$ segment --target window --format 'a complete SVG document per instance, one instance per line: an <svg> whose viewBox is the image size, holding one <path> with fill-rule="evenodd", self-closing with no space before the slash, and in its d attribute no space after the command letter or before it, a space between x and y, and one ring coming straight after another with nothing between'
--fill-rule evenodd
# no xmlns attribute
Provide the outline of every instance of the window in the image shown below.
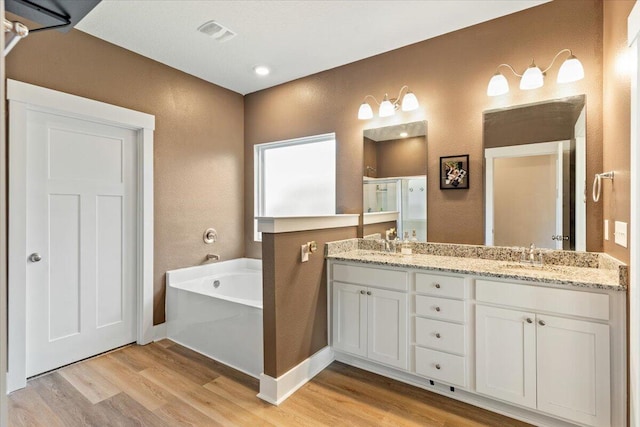
<svg viewBox="0 0 640 427"><path fill-rule="evenodd" d="M279 217L277 216L306 216L335 214L335 168L335 133L254 145L254 159L255 195L254 200L255 216ZM257 221L254 221L254 239L261 242L261 236L257 229Z"/></svg>

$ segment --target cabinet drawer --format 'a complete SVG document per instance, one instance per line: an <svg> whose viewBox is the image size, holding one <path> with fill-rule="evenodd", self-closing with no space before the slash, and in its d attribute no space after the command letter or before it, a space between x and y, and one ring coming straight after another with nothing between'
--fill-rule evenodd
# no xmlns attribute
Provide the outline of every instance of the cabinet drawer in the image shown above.
<svg viewBox="0 0 640 427"><path fill-rule="evenodd" d="M477 301L493 303L537 311L553 312L566 315L571 315L605 320L609 320L609 298L608 294L602 294L564 289L558 289L503 282L483 280L476 280L476 297Z"/></svg>
<svg viewBox="0 0 640 427"><path fill-rule="evenodd" d="M403 271L390 270L368 267L363 267L339 264L333 264L332 278L333 280L370 286L379 287L395 290L408 291L408 286L407 273Z"/></svg>
<svg viewBox="0 0 640 427"><path fill-rule="evenodd" d="M415 347L415 353L416 373L433 380L440 380L447 383L464 387L466 386L465 358L463 357L419 347Z"/></svg>
<svg viewBox="0 0 640 427"><path fill-rule="evenodd" d="M415 295L416 315L421 316L426 316L438 319L460 322L465 322L466 316L465 305L463 301L426 296Z"/></svg>
<svg viewBox="0 0 640 427"><path fill-rule="evenodd" d="M416 292L437 296L463 299L465 296L465 287L464 278L420 273L416 273Z"/></svg>
<svg viewBox="0 0 640 427"><path fill-rule="evenodd" d="M465 354L465 326L457 324L435 320L416 317L416 344L451 353Z"/></svg>

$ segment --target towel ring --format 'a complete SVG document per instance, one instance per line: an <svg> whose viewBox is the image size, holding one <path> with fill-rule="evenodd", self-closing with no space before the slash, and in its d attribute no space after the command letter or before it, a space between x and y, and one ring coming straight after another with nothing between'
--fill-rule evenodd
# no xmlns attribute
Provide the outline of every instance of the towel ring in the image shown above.
<svg viewBox="0 0 640 427"><path fill-rule="evenodd" d="M601 179L609 179L614 180L614 171L604 172L606 173L595 174L592 191L592 197L594 202L598 202L601 194Z"/></svg>

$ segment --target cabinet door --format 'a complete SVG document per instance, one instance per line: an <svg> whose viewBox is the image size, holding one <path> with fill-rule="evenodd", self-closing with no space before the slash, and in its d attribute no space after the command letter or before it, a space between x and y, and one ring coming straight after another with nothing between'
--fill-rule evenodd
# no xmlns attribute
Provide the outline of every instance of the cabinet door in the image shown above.
<svg viewBox="0 0 640 427"><path fill-rule="evenodd" d="M368 321L368 358L389 365L407 370L407 325L408 321L407 308L408 297L406 293L385 290L372 288L368 288L368 307L367 311Z"/></svg>
<svg viewBox="0 0 640 427"><path fill-rule="evenodd" d="M332 332L333 347L339 350L366 357L367 347L367 296L365 287L337 282L333 282L332 327Z"/></svg>
<svg viewBox="0 0 640 427"><path fill-rule="evenodd" d="M480 305L476 305L476 389L480 393L531 408L536 408L536 333L535 314L522 311L510 310Z"/></svg>
<svg viewBox="0 0 640 427"><path fill-rule="evenodd" d="M538 314L537 321L537 391L538 409L565 418L584 424L594 426L610 426L610 346L608 325L585 321L573 320Z"/></svg>

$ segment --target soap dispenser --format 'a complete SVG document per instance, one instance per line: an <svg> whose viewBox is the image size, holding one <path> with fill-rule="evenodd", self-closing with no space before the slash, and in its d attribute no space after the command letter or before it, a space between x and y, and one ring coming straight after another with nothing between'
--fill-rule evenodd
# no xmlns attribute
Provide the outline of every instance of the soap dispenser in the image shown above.
<svg viewBox="0 0 640 427"><path fill-rule="evenodd" d="M411 255L412 253L412 247L411 243L409 239L409 232L405 230L404 234L404 238L402 243L401 252L402 255Z"/></svg>

